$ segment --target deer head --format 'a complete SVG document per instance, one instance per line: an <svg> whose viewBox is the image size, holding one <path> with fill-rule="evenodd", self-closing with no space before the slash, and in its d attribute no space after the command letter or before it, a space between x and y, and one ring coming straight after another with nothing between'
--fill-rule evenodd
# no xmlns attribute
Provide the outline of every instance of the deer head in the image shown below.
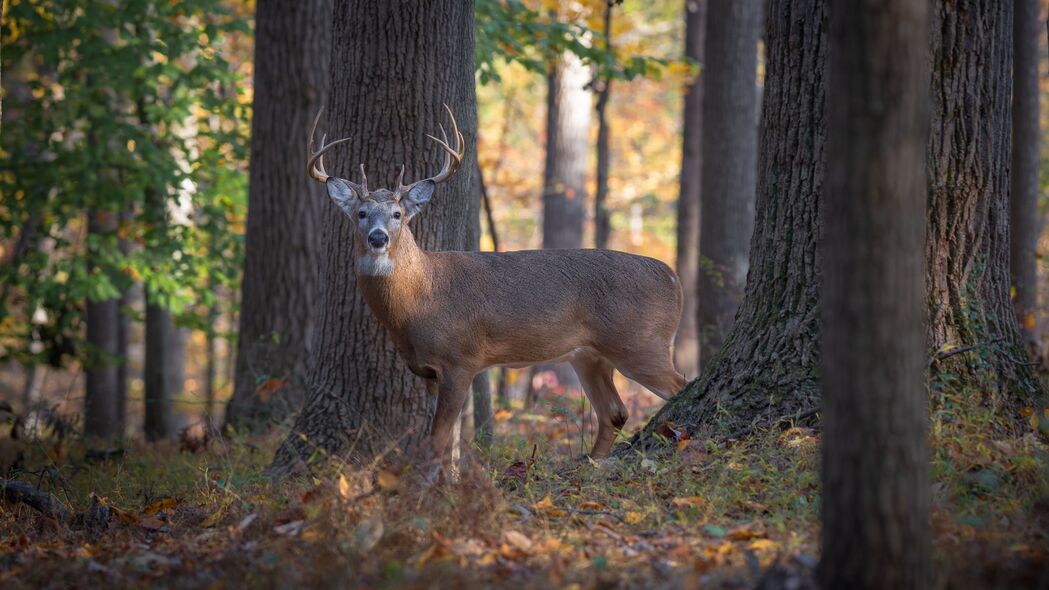
<svg viewBox="0 0 1049 590"><path fill-rule="evenodd" d="M407 184L403 184L405 168L402 164L395 191L383 188L369 190L364 165L360 164L361 184L344 179L327 175L322 158L331 148L350 139L344 138L325 144L326 136L322 136L319 148L313 149L315 131L320 118L320 111L314 122L308 143L309 159L307 163L307 171L312 178L325 184L329 195L338 207L348 216L356 222L355 240L361 249L376 257L386 257L388 251L396 246L403 224L419 212L431 198L437 184L445 182L453 176L461 164L465 151L465 143L450 109L444 105L451 121L456 147L450 146L444 128L440 126L442 139L427 135L445 151L444 165L437 175Z"/></svg>

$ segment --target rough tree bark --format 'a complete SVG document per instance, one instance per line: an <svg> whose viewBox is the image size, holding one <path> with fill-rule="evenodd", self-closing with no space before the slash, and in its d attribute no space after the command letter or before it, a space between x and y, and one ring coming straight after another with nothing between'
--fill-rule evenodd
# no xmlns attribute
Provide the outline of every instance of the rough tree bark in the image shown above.
<svg viewBox="0 0 1049 590"><path fill-rule="evenodd" d="M460 0L428 0L400 3L381 0L354 0L336 2L332 43L330 112L328 138L352 136L352 140L325 159L329 172L351 178L363 161L372 187L393 185L402 162L407 165L406 179L430 176L440 168L445 155L427 138L445 118L442 102L454 111L467 145L466 160L450 183L440 186L427 209L413 219L412 231L421 245L428 250L470 249L472 209L476 194L476 99L474 91L474 5ZM314 358L307 376L308 396L302 411L268 471L272 476L285 475L299 469L315 449L363 459L393 446L410 447L427 434L434 405L422 380L410 373L358 291L353 269L352 248L354 224L331 204L324 205L320 308L313 342Z"/></svg>
<svg viewBox="0 0 1049 590"><path fill-rule="evenodd" d="M681 282L684 298L682 317L675 341L675 365L689 379L699 375L699 348L697 334L697 320L696 289L698 281L700 210L700 199L702 160L703 61L704 37L707 6L706 0L686 0L685 5L685 57L701 65L699 76L688 86L684 97L682 155L679 196L677 204L676 257L676 271Z"/></svg>
<svg viewBox="0 0 1049 590"><path fill-rule="evenodd" d="M1045 392L1027 362L1026 351L1010 297L1009 256L1009 187L1013 3L994 0L937 0L932 31L932 125L927 157L929 172L929 194L928 237L926 246L930 315L930 344L938 359L954 347L971 347L970 351L933 364L933 390L938 393L948 389L981 394L990 406L1012 415L1018 406L1032 404Z"/></svg>
<svg viewBox="0 0 1049 590"><path fill-rule="evenodd" d="M120 381L122 360L120 342L120 298L111 298L103 301L88 301L85 310L86 336L90 347L85 365L85 406L84 421L85 435L102 439L113 439L122 435L121 414L119 397L121 390ZM111 211L96 210L88 213L88 232L103 239L115 235L117 227L117 214ZM90 252L89 257L98 253Z"/></svg>
<svg viewBox="0 0 1049 590"><path fill-rule="evenodd" d="M1011 194L1011 248L1010 264L1012 285L1015 289L1014 305L1026 341L1032 350L1036 342L1036 317L1038 301L1037 244L1041 229L1038 207L1040 160L1039 79L1040 43L1041 37L1040 4L1039 0L1015 0L1013 43L1013 87Z"/></svg>
<svg viewBox="0 0 1049 590"><path fill-rule="evenodd" d="M324 187L310 180L303 172L303 137L324 101L329 82L331 0L259 0L256 13L255 92L254 96L245 261L234 393L227 406L226 425L256 430L271 421L279 421L301 407L318 282L321 217L326 196ZM284 384L275 395L260 396L257 386L271 379Z"/></svg>
<svg viewBox="0 0 1049 590"><path fill-rule="evenodd" d="M925 588L931 584L927 420L924 247L927 185L923 156L927 147L929 83L927 49L929 45L929 4L907 0L866 0L854 4L836 3L831 8L828 59L828 137L826 189L822 208L824 236L820 250L822 265L822 355L820 385L823 398L822 491L822 554L819 572L822 588L890 589Z"/></svg>
<svg viewBox="0 0 1049 590"><path fill-rule="evenodd" d="M757 421L769 422L785 415L809 414L819 405L815 378L818 358L818 272L816 248L821 232L819 213L824 174L825 109L825 0L772 0L768 3L765 96L761 130L756 216L751 244L750 269L744 299L722 349L711 359L702 376L664 406L635 441L647 441L650 430L668 420L695 433L704 426L725 433L735 433Z"/></svg>
<svg viewBox="0 0 1049 590"><path fill-rule="evenodd" d="M712 27L706 32L702 147L703 161L701 200L702 217L700 230L697 302L700 369L706 367L731 327L747 278L749 242L753 226L757 168L757 128L754 117L757 107L757 46L763 13L763 0L710 0L707 18Z"/></svg>
<svg viewBox="0 0 1049 590"><path fill-rule="evenodd" d="M611 95L612 77L595 69L595 82L598 90L595 111L597 118L598 132L596 150L596 181L594 206L595 228L594 242L596 248L606 248L611 233L610 212L607 207L607 200L611 160L610 139L610 127L606 112ZM603 27L604 44L607 51L612 51L612 16L616 0L607 0L604 16Z"/></svg>

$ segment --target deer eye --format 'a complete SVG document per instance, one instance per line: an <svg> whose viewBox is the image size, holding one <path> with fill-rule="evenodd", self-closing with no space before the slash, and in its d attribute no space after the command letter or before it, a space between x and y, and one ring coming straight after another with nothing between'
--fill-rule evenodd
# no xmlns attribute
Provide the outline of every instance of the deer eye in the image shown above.
<svg viewBox="0 0 1049 590"><path fill-rule="evenodd" d="M401 219L402 213L399 211L395 211L393 214L393 218L398 220Z"/></svg>
<svg viewBox="0 0 1049 590"><path fill-rule="evenodd" d="M359 211L358 216L359 219L364 219L367 217L367 213L366 212L362 210L363 211Z"/></svg>

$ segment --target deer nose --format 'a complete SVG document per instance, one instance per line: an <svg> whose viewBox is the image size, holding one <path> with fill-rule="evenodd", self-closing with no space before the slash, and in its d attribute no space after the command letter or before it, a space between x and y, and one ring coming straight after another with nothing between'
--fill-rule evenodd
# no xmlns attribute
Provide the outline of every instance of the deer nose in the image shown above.
<svg viewBox="0 0 1049 590"><path fill-rule="evenodd" d="M381 248L387 245L389 241L389 237L385 231L379 229L375 229L368 234L368 244L374 248Z"/></svg>

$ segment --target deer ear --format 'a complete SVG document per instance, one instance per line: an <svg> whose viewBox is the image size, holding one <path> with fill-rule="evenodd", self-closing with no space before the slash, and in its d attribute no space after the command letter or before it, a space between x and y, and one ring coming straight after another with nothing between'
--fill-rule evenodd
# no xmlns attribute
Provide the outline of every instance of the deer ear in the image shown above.
<svg viewBox="0 0 1049 590"><path fill-rule="evenodd" d="M435 183L431 180L427 179L418 182L409 190L401 202L405 209L407 216L410 218L419 212L427 202L429 202L435 190Z"/></svg>
<svg viewBox="0 0 1049 590"><path fill-rule="evenodd" d="M329 177L326 182L327 191L330 197L340 209L348 215L352 215L357 204L358 196L355 191L345 180L335 177Z"/></svg>

